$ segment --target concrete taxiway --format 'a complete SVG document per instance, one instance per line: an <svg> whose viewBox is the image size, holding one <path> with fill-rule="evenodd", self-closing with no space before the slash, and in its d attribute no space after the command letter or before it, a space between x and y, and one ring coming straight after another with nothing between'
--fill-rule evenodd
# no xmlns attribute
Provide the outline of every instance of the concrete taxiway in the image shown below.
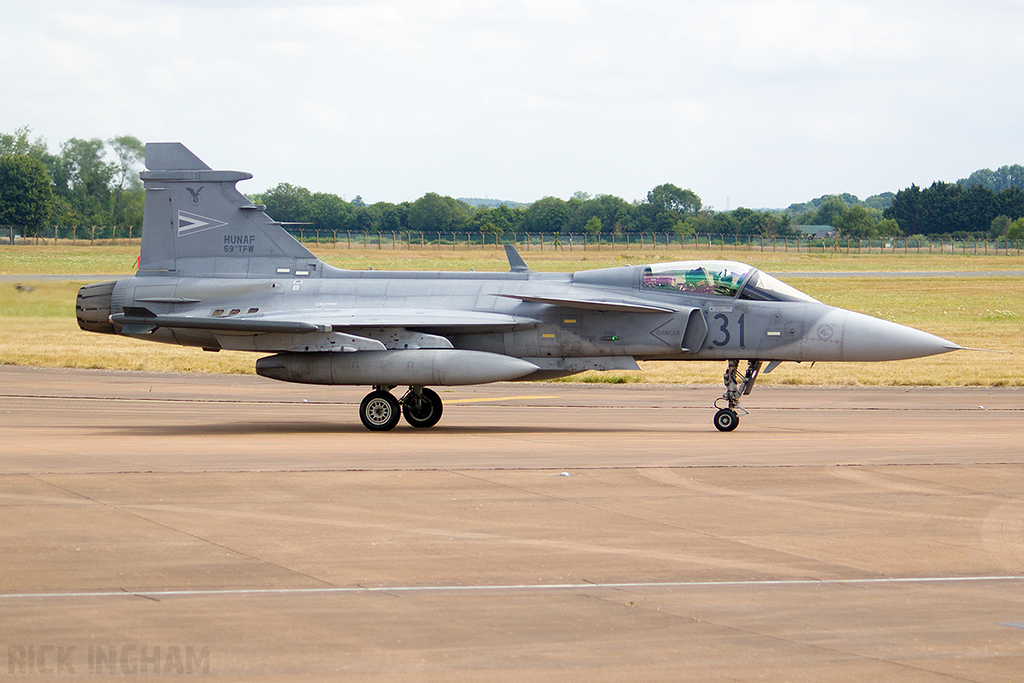
<svg viewBox="0 0 1024 683"><path fill-rule="evenodd" d="M758 388L744 404L751 411L734 434L720 434L709 424L718 387L503 384L442 390L446 414L434 429L367 433L355 414L365 388L289 386L258 378L0 367L0 647L0 676L24 678L170 673L220 679L539 680L1013 680L1024 670L1024 393L1010 388Z"/></svg>

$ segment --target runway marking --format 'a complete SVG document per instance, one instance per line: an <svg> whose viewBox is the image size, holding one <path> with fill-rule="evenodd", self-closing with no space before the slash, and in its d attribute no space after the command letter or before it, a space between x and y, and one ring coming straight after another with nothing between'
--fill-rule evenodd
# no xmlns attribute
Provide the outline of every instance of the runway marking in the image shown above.
<svg viewBox="0 0 1024 683"><path fill-rule="evenodd" d="M129 597L147 597L151 598L185 596L190 597L233 595L302 595L384 593L390 592L419 593L433 592L568 591L599 589L623 590L657 588L693 588L836 585L862 585L1024 581L1024 575L1000 576L934 577L897 577L866 579L821 579L714 581L545 584L449 585L431 586L397 586L242 589L195 589L140 591L97 591L54 593L26 593L0 594L0 600L62 598Z"/></svg>

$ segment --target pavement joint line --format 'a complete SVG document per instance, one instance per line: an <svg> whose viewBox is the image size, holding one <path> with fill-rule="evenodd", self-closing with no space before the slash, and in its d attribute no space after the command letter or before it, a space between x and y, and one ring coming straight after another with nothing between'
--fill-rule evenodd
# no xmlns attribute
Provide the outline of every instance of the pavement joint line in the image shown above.
<svg viewBox="0 0 1024 683"><path fill-rule="evenodd" d="M445 472L455 474L477 472L485 473L502 472L586 472L632 470L636 471L665 469L672 470L776 469L881 468L912 467L954 467L964 466L981 467L1004 466L1021 466L1022 462L1003 461L976 461L954 465L947 462L885 462L871 463L849 462L826 464L773 463L769 464L676 464L575 466L569 467L539 466L483 466L453 469L448 467L392 467L384 468L356 467L334 468L330 467L316 468L236 469L163 469L85 470L70 472L55 470L0 471L0 477L14 477L56 475L95 476L122 475L176 475L189 476L207 474L239 474L243 475L353 473L430 473Z"/></svg>
<svg viewBox="0 0 1024 683"><path fill-rule="evenodd" d="M134 597L150 598L169 597L194 597L240 595L303 595L381 593L393 592L414 593L440 592L456 593L513 591L518 592L541 591L573 591L595 589L619 589L750 587L852 585L923 584L1024 581L1024 574L999 576L931 577L901 577L842 579L805 579L663 582L632 582L549 584L438 585L432 586L363 586L308 588L197 589L134 591L127 590L0 594L0 600L63 598Z"/></svg>

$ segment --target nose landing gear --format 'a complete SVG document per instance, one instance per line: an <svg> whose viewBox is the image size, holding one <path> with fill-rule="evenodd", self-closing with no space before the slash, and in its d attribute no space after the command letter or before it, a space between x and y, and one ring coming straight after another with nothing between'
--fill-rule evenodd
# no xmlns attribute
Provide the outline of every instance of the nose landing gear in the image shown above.
<svg viewBox="0 0 1024 683"><path fill-rule="evenodd" d="M738 410L746 414L748 413L739 406L741 397L750 394L756 381L762 364L761 360L752 360L747 362L747 367L742 382L739 381L738 360L729 360L727 369L724 376L724 382L726 390L722 397L715 401L715 407L719 409L715 415L713 421L715 426L719 431L728 432L735 430L739 423L739 415ZM720 405L725 400L726 405Z"/></svg>

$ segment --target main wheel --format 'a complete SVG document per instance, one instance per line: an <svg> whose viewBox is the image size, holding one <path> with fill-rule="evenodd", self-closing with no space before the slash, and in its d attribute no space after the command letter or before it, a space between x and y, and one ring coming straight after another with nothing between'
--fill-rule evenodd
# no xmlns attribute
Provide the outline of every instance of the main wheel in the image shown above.
<svg viewBox="0 0 1024 683"><path fill-rule="evenodd" d="M722 408L714 415L714 425L719 431L726 432L733 431L738 426L739 418L736 412L729 408Z"/></svg>
<svg viewBox="0 0 1024 683"><path fill-rule="evenodd" d="M434 426L441 418L443 407L441 399L437 393L428 388L423 388L418 396L413 391L405 398L402 408L402 412L407 422L414 427L421 428L428 428Z"/></svg>
<svg viewBox="0 0 1024 683"><path fill-rule="evenodd" d="M387 391L378 390L370 393L362 400L360 408L360 418L365 427L372 431L387 431L393 429L397 424L401 414L398 400Z"/></svg>

